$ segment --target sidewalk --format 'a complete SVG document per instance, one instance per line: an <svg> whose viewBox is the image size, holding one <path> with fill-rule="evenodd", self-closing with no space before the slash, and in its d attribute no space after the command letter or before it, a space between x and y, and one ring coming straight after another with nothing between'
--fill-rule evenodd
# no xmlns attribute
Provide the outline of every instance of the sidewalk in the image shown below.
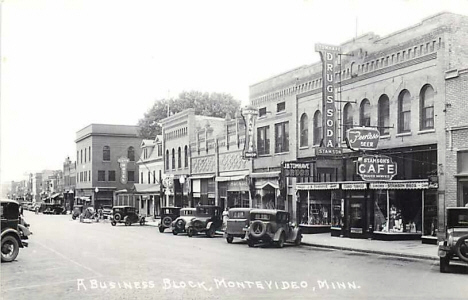
<svg viewBox="0 0 468 300"><path fill-rule="evenodd" d="M304 245L327 248L360 252L394 256L412 258L434 260L438 260L438 246L436 245L422 244L421 240L397 241L385 241L365 239L355 239L349 238L333 237L328 233L321 233L319 234L304 234L302 241Z"/></svg>
<svg viewBox="0 0 468 300"><path fill-rule="evenodd" d="M433 260L438 260L439 258L437 253L438 249L438 245L422 244L421 240L397 241L385 241L365 239L358 239L333 237L328 233L320 233L318 234L303 234L302 245L332 249L354 251L359 252L410 258ZM145 224L149 226L158 226L160 219L148 221Z"/></svg>

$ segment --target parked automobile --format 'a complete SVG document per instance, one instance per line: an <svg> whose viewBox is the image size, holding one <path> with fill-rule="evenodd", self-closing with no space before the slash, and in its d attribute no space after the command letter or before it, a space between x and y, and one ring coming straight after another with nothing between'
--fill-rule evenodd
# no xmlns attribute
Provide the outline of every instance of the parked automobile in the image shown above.
<svg viewBox="0 0 468 300"><path fill-rule="evenodd" d="M2 198L1 203L0 211L1 223L1 262L10 262L16 259L19 253L19 249L28 246L27 241L22 240L21 237L18 226L19 222L19 203L15 201L11 200L3 200Z"/></svg>
<svg viewBox="0 0 468 300"><path fill-rule="evenodd" d="M112 226L114 226L118 223L123 223L126 225L124 226L129 226L134 223L140 223L140 225L144 225L145 223L145 217L140 217L137 212L135 207L129 206L114 206L111 218L111 222Z"/></svg>
<svg viewBox="0 0 468 300"><path fill-rule="evenodd" d="M45 204L45 208L43 212L43 214L52 214L57 215L62 214L66 214L66 211L65 207L59 204Z"/></svg>
<svg viewBox="0 0 468 300"><path fill-rule="evenodd" d="M214 237L216 230L221 230L222 226L221 208L217 206L208 205L196 206L195 217L186 224L186 231L188 236L191 237L194 235L205 232L208 237Z"/></svg>
<svg viewBox="0 0 468 300"><path fill-rule="evenodd" d="M249 226L250 218L250 214L251 208L231 208L228 212L228 218L224 235L228 243L232 243L235 236L236 237L244 239L245 235L244 229Z"/></svg>
<svg viewBox="0 0 468 300"><path fill-rule="evenodd" d="M182 208L180 211L180 216L174 220L171 224L171 230L174 235L176 235L179 233L185 233L186 231L185 229L186 223L190 222L194 217L194 216L196 209L194 208Z"/></svg>
<svg viewBox="0 0 468 300"><path fill-rule="evenodd" d="M170 228L173 221L174 220L180 216L180 212L181 208L179 207L162 207L161 210L161 220L158 226L161 233L163 233L166 228Z"/></svg>
<svg viewBox="0 0 468 300"><path fill-rule="evenodd" d="M253 247L257 243L262 243L275 244L277 247L282 248L285 242L293 243L296 245L300 245L302 238L302 233L299 227L291 225L289 212L281 210L265 209L253 209L250 213L250 223L249 228L246 229L246 239L247 237L249 247Z"/></svg>
<svg viewBox="0 0 468 300"><path fill-rule="evenodd" d="M447 272L451 261L467 264L468 262L468 207L452 207L446 209L447 221L445 236L443 241L439 242L438 253L440 260L440 272L444 273Z"/></svg>
<svg viewBox="0 0 468 300"><path fill-rule="evenodd" d="M80 215L80 222L83 222L88 223L93 221L98 222L99 222L99 216L94 208L95 207L90 206L85 208L84 208L82 213Z"/></svg>
<svg viewBox="0 0 468 300"><path fill-rule="evenodd" d="M110 219L110 218L112 214L112 206L108 205L104 205L102 208L102 215L103 219Z"/></svg>
<svg viewBox="0 0 468 300"><path fill-rule="evenodd" d="M83 213L83 209L84 209L83 205L74 205L73 208L72 215L72 219L74 220L78 217Z"/></svg>

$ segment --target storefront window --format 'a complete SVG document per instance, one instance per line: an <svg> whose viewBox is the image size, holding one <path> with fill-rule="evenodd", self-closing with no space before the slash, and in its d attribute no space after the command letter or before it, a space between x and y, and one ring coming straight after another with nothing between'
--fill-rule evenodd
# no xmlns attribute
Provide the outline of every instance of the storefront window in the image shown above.
<svg viewBox="0 0 468 300"><path fill-rule="evenodd" d="M331 225L331 196L330 191L301 191L300 194L301 211L300 224L307 225Z"/></svg>
<svg viewBox="0 0 468 300"><path fill-rule="evenodd" d="M387 199L387 190L378 190L376 192L374 208L374 232L381 232L404 233L421 233L422 225L422 194L421 190L388 190L388 202ZM387 211L388 204L389 202L389 211Z"/></svg>
<svg viewBox="0 0 468 300"><path fill-rule="evenodd" d="M437 221L438 223L437 214L437 190L429 190L425 191L424 208L424 222L423 235L432 236L437 236Z"/></svg>
<svg viewBox="0 0 468 300"><path fill-rule="evenodd" d="M343 224L344 206L344 199L333 199L332 203L333 203L332 211L331 226L334 227L341 227L345 224Z"/></svg>

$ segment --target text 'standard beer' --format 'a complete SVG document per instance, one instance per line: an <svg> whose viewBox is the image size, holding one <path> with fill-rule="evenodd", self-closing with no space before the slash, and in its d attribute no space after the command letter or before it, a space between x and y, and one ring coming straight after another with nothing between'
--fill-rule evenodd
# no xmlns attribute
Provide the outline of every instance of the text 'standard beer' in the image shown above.
<svg viewBox="0 0 468 300"><path fill-rule="evenodd" d="M323 84L322 88L323 110L323 147L329 150L334 149L339 149L336 145L336 124L335 122L336 118L334 81L335 71L335 59L340 51L340 47L320 44L315 44L315 51L320 53L323 66L322 69ZM341 151L325 151L324 154L329 152L335 154Z"/></svg>

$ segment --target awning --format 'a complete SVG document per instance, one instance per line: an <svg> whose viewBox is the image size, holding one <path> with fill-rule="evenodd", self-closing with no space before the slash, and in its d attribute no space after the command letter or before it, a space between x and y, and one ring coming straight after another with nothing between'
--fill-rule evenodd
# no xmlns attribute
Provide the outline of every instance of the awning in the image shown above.
<svg viewBox="0 0 468 300"><path fill-rule="evenodd" d="M58 193L55 193L51 195L50 198L53 199L58 197L62 194Z"/></svg>
<svg viewBox="0 0 468 300"><path fill-rule="evenodd" d="M269 172L255 173L251 173L250 176L252 178L272 178L279 177L280 173L280 171L272 171L274 172Z"/></svg>
<svg viewBox="0 0 468 300"><path fill-rule="evenodd" d="M74 191L73 190L69 190L68 193L70 194L74 194Z"/></svg>
<svg viewBox="0 0 468 300"><path fill-rule="evenodd" d="M339 183L297 183L296 186L296 190L330 190L339 189Z"/></svg>
<svg viewBox="0 0 468 300"><path fill-rule="evenodd" d="M75 199L79 199L85 201L91 201L90 197L75 197Z"/></svg>
<svg viewBox="0 0 468 300"><path fill-rule="evenodd" d="M262 189L269 185L270 186L274 188L275 189L279 189L279 185L276 184L271 182L266 182L259 186L254 186L258 189Z"/></svg>
<svg viewBox="0 0 468 300"><path fill-rule="evenodd" d="M207 179L212 178L216 175L212 174L207 174L203 175L193 175L188 178L192 179Z"/></svg>
<svg viewBox="0 0 468 300"><path fill-rule="evenodd" d="M134 189L136 193L149 193L160 192L160 185L158 184L134 184Z"/></svg>
<svg viewBox="0 0 468 300"><path fill-rule="evenodd" d="M218 182L237 181L245 179L246 176L244 175L239 175L237 176L229 176L231 177L223 176L219 176L215 178L215 181Z"/></svg>

